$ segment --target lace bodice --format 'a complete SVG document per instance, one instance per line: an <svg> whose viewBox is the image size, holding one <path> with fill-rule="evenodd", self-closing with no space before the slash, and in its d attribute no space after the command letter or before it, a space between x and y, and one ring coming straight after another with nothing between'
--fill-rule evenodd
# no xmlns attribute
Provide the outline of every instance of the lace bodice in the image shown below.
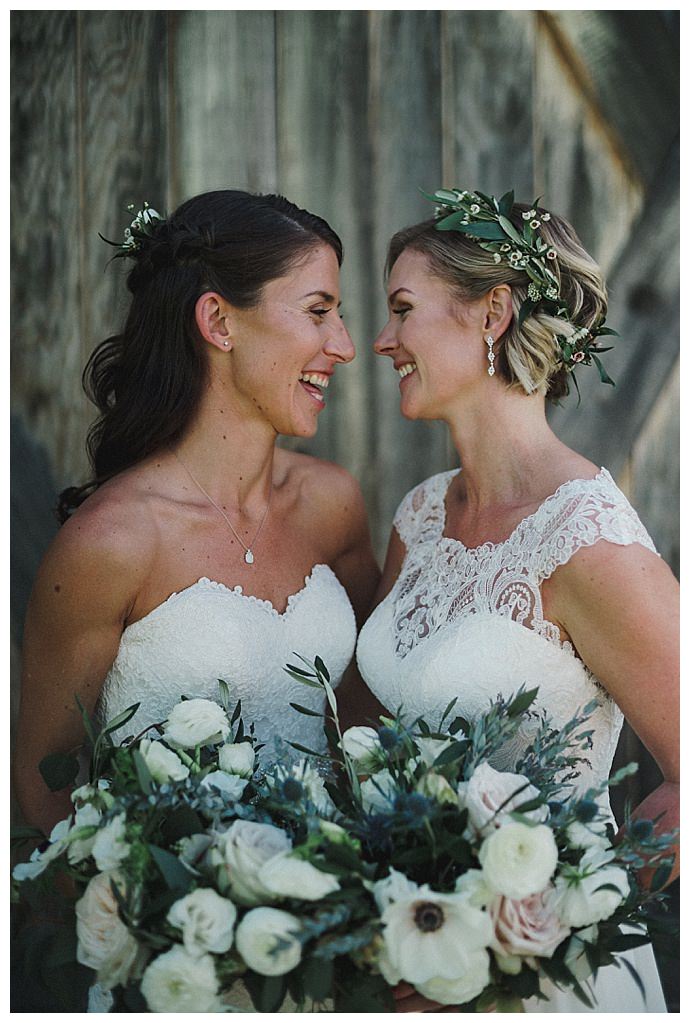
<svg viewBox="0 0 690 1023"><path fill-rule="evenodd" d="M310 659L318 653L329 667L332 682L337 685L352 656L356 637L355 616L346 592L330 568L321 564L315 566L302 589L289 598L286 610L280 614L269 601L244 594L240 585L232 588L205 578L178 592L123 632L118 653L105 681L97 706L97 717L104 722L137 701L142 703L137 713L121 732L114 735L115 741L165 719L170 709L183 696L219 699L218 678L227 682L232 703L241 698L245 727L254 721L258 738L265 743L264 762L269 758L275 736L318 750L325 748L321 718L303 716L288 705L292 702L320 711L324 708L321 693L292 679L283 669L287 662L295 663L295 652Z"/></svg>
<svg viewBox="0 0 690 1023"><path fill-rule="evenodd" d="M571 643L561 641L558 627L544 618L540 584L582 548L603 540L622 545L638 543L654 551L654 545L630 504L604 468L591 480L568 480L533 513L522 520L506 540L467 549L460 540L444 537L446 492L458 469L431 477L405 496L393 522L407 550L396 585L364 625L356 651L361 674L383 705L395 712L400 706L413 717L423 714L430 724L436 723L449 701L457 696L455 712L469 718L481 712L499 692L508 697L522 685L540 688L536 703L557 723L563 723L595 696L600 704L590 722L595 731L590 770L582 771L582 786L608 776L622 722L620 710L574 652ZM527 727L495 767L511 768L530 737Z"/></svg>

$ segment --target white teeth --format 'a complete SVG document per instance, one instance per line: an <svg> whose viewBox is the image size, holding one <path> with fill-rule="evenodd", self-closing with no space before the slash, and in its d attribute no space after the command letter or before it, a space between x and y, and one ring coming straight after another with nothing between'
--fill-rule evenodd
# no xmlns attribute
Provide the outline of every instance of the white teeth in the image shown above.
<svg viewBox="0 0 690 1023"><path fill-rule="evenodd" d="M316 373L303 373L300 374L299 379L317 386L327 388L329 384L329 376Z"/></svg>
<svg viewBox="0 0 690 1023"><path fill-rule="evenodd" d="M409 363L400 367L398 370L400 377L403 378L410 374L417 368L415 363Z"/></svg>

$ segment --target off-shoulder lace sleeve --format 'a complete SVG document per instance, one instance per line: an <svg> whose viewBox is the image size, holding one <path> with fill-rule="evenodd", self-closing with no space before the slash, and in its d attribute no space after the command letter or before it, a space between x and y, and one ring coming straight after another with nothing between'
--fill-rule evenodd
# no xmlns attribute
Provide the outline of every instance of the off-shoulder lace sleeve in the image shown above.
<svg viewBox="0 0 690 1023"><path fill-rule="evenodd" d="M655 545L633 508L605 468L592 480L573 480L562 489L561 499L552 505L547 502L541 510L548 513L548 520L540 524L541 540L537 556L537 574L540 579L546 579L561 565L565 564L580 548L592 545L601 540L624 546L637 543L658 554Z"/></svg>
<svg viewBox="0 0 690 1023"><path fill-rule="evenodd" d="M435 475L424 481L408 492L399 505L393 520L393 525L404 544L409 550L413 544L440 536L443 530L445 519L445 495L452 477L456 474L457 469Z"/></svg>

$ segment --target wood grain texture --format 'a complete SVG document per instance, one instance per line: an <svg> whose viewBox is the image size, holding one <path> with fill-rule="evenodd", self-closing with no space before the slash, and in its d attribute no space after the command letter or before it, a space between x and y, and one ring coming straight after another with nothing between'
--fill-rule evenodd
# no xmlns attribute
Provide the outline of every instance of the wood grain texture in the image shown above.
<svg viewBox="0 0 690 1023"><path fill-rule="evenodd" d="M175 150L173 155L174 205L193 195L218 188L234 188L271 193L276 188L276 162L275 11L180 11L173 19L172 78L175 112Z"/></svg>

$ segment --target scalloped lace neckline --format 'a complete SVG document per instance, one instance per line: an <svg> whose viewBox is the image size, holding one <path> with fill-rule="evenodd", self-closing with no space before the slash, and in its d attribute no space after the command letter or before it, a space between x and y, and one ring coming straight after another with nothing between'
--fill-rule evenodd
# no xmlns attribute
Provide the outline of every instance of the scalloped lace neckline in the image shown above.
<svg viewBox="0 0 690 1023"><path fill-rule="evenodd" d="M288 596L285 609L280 612L270 600L249 594L245 594L243 586L239 584L231 587L219 581L213 580L207 577L201 577L195 582L179 591L175 591L141 618L125 627L123 635L133 629L146 623L164 609L198 589L207 590L216 590L232 596L237 597L246 602L257 605L277 619L285 620L309 588L320 570L325 570L336 578L330 567L324 563L317 563L312 568L309 574L305 576L304 585L298 590Z"/></svg>
<svg viewBox="0 0 690 1023"><path fill-rule="evenodd" d="M546 497L533 512L529 514L519 521L508 536L503 540L496 542L488 540L474 547L468 547L460 538L444 536L444 531L446 527L447 515L446 501L447 493L453 479L462 472L461 468L451 471L444 490L440 496L440 501L443 512L443 516L440 526L439 541L455 544L469 554L479 554L498 549L510 543L523 528L559 499L562 495L565 489L574 485L609 479L611 475L603 466L595 476L587 478L574 478L561 483L554 492Z"/></svg>

